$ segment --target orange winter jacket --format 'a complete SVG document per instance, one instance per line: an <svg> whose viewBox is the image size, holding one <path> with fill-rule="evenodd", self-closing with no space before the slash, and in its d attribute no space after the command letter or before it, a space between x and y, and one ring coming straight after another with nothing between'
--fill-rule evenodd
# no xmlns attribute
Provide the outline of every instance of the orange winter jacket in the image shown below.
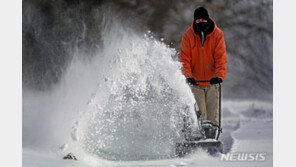
<svg viewBox="0 0 296 167"><path fill-rule="evenodd" d="M194 33L193 24L186 31L183 35L182 40L180 46L180 60L183 65L183 72L186 78L194 78L196 81L201 80L209 80L214 77L219 77L224 81L226 74L227 62L226 49L223 32L218 28L212 19L211 20L214 24L214 28L212 32L206 35L206 37L204 41L204 45L202 47L200 36ZM202 87L206 87L210 85L209 83L197 83Z"/></svg>

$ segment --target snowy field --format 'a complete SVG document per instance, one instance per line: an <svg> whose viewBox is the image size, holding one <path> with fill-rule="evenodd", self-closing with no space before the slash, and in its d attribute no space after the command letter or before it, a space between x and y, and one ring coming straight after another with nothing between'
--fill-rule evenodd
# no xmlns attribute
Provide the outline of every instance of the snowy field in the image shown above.
<svg viewBox="0 0 296 167"><path fill-rule="evenodd" d="M203 152L197 152L183 158L177 158L158 160L136 161L119 162L106 160L93 157L83 157L85 158L77 157L79 161L69 160L63 160L61 154L53 151L49 152L38 151L30 148L23 148L23 167L44 167L59 166L63 167L72 166L98 167L103 166L137 166L150 167L154 166L163 167L200 166L244 166L248 167L253 166L263 167L272 166L272 155L273 157L272 149L272 131L273 127L272 120L272 104L265 102L239 101L225 101L223 105L223 133L220 137L224 143L224 150L228 153L262 153L266 154L266 159L263 161L229 161L221 160L221 155L213 157Z"/></svg>

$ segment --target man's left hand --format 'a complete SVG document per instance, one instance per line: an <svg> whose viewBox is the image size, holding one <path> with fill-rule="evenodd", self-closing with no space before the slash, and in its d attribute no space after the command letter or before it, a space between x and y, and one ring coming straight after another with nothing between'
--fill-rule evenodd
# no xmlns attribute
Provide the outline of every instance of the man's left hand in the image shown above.
<svg viewBox="0 0 296 167"><path fill-rule="evenodd" d="M210 82L211 85L216 84L222 83L224 81L222 79L218 77L215 77L211 79Z"/></svg>

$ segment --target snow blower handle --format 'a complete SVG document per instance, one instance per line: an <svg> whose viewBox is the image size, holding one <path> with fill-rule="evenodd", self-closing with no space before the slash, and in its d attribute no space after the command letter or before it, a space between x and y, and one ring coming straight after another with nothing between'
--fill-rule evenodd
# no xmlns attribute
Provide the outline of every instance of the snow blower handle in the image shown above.
<svg viewBox="0 0 296 167"><path fill-rule="evenodd" d="M199 81L195 81L198 82L210 82L210 80L197 80Z"/></svg>
<svg viewBox="0 0 296 167"><path fill-rule="evenodd" d="M197 83L210 83L210 80L199 80L197 81L196 81L195 85L198 86L200 85Z"/></svg>

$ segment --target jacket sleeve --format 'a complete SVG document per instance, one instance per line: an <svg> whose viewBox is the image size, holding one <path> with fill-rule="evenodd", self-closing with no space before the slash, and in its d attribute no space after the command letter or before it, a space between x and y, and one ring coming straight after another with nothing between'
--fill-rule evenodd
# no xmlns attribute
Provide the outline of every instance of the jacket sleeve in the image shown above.
<svg viewBox="0 0 296 167"><path fill-rule="evenodd" d="M227 61L226 48L224 38L223 32L221 32L218 36L217 38L215 50L214 54L215 64L215 76L220 78L224 81L226 75L227 67Z"/></svg>
<svg viewBox="0 0 296 167"><path fill-rule="evenodd" d="M182 71L186 78L193 78L191 68L191 59L192 59L191 55L191 51L190 42L187 36L186 35L185 33L182 38L182 40L180 46L180 60L183 65Z"/></svg>

